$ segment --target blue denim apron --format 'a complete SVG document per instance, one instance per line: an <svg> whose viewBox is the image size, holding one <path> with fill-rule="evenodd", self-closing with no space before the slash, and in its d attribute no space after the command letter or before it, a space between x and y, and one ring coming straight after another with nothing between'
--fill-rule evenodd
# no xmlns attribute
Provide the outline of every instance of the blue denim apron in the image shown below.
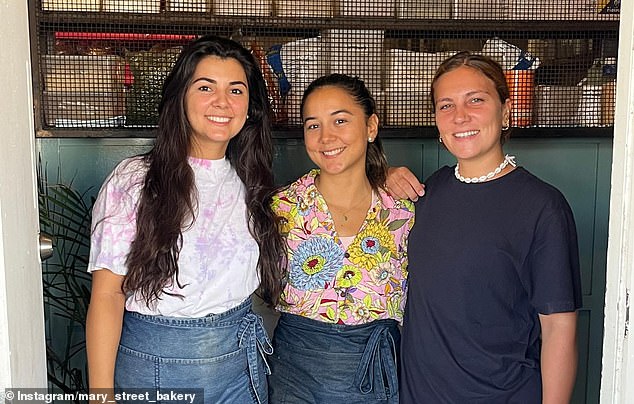
<svg viewBox="0 0 634 404"><path fill-rule="evenodd" d="M298 403L327 404L325 403L366 404L376 403L385 404L398 404L398 382L397 369L400 333L396 320L378 320L367 324L353 326L324 323L292 314L282 313L273 337L274 353L270 358L271 372L269 379L269 396L271 404Z"/></svg>
<svg viewBox="0 0 634 404"><path fill-rule="evenodd" d="M199 318L182 318L144 315L125 311L121 338L115 368L115 391L137 393L147 390L151 393L157 390L165 393L170 391L204 393L204 403L251 404L268 404L267 376L270 372L265 356L272 353L272 348L260 316L253 313L250 298L238 306L220 314L214 314ZM195 402L203 402L200 393Z"/></svg>

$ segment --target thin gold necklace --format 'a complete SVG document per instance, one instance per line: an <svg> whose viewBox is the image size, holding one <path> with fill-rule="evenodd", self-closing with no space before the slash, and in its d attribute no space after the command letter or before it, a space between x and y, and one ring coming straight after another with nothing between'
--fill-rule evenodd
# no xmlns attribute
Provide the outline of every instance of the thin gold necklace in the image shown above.
<svg viewBox="0 0 634 404"><path fill-rule="evenodd" d="M368 192L362 198L351 207L346 210L342 213L337 213L344 217L343 218L344 222L347 222L349 218L348 219L348 214L356 208L363 203L367 201ZM328 207L330 208L331 212L333 212L339 209L338 207L330 205L332 206ZM372 190L370 190L369 194L371 195L372 194Z"/></svg>

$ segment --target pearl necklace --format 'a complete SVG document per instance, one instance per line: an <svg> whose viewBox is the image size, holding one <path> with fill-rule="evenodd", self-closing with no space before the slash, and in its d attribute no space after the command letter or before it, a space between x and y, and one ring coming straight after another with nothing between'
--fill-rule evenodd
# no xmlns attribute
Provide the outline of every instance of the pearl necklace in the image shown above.
<svg viewBox="0 0 634 404"><path fill-rule="evenodd" d="M459 172L459 163L457 163L454 172L456 178L460 181L466 183L480 183L489 180L494 177L502 171L509 164L516 168L515 156L511 156L507 154L504 158L503 162L494 170L485 175L478 177L466 178L462 176Z"/></svg>

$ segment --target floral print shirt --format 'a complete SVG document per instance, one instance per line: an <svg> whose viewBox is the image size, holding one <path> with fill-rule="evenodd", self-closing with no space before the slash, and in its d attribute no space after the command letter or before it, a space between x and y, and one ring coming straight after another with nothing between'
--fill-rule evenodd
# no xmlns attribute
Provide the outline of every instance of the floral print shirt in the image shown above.
<svg viewBox="0 0 634 404"><path fill-rule="evenodd" d="M395 319L401 323L406 299L407 269L407 237L414 223L414 204L407 200L395 200L381 189L374 201L359 232L346 249L335 229L335 225L324 199L315 186L315 179L320 173L315 168L275 196L272 207L281 220L281 231L286 238L288 246L288 280L279 310L324 322L353 325L366 323L379 319Z"/></svg>

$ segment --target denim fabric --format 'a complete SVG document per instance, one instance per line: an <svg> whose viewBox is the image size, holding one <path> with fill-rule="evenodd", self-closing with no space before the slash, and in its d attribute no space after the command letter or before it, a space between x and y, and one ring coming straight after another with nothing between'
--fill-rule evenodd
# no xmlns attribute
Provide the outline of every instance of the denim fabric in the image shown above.
<svg viewBox="0 0 634 404"><path fill-rule="evenodd" d="M336 324L329 324L286 313L282 313L273 337L274 353L269 360L272 372L269 378L269 398L271 404L299 403L328 404L332 403L359 404L398 404L398 389L397 368L400 333L395 320L378 320L368 324L351 326Z"/></svg>
<svg viewBox="0 0 634 404"><path fill-rule="evenodd" d="M176 389L204 389L204 403L263 404L268 403L268 396L266 375L270 373L265 355L273 352L260 317L251 311L251 298L239 306L220 314L193 319L143 315L135 312L125 312L122 332L115 370L115 387L120 391L159 390L163 392Z"/></svg>

